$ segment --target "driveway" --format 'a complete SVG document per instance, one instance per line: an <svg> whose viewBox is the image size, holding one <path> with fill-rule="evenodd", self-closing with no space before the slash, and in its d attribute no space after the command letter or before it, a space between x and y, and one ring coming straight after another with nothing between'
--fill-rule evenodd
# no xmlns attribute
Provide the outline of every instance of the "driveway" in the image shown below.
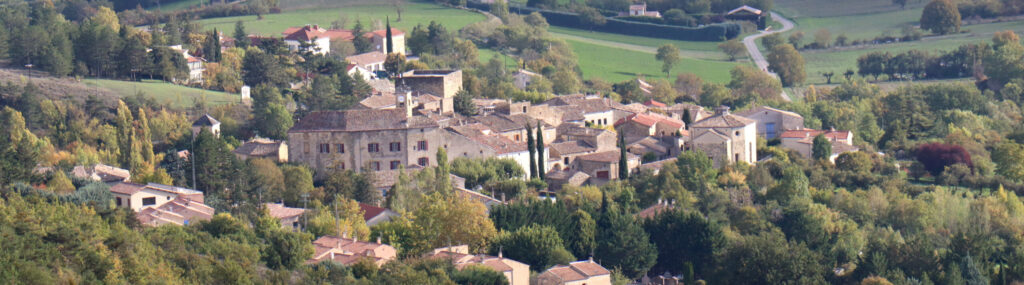
<svg viewBox="0 0 1024 285"><path fill-rule="evenodd" d="M764 56L758 48L756 42L756 40L762 37L777 33L785 32L791 30L795 25L793 22L772 11L771 14L771 18L783 24L782 28L778 30L768 31L762 31L758 34L748 36L743 39L743 43L748 51L752 60L753 60L759 69L766 72L772 76L778 78L777 74L767 70L768 64ZM791 100L787 93L783 90L780 96L787 102Z"/></svg>

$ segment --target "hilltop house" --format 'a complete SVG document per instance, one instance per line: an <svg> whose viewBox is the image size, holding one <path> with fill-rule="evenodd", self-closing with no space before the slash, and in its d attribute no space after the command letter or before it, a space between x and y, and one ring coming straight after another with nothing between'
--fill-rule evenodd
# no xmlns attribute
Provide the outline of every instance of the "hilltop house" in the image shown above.
<svg viewBox="0 0 1024 285"><path fill-rule="evenodd" d="M729 20L740 21L750 21L758 25L758 29L762 30L766 28L766 21L765 14L762 10L751 7L746 5L743 5L726 13L724 17Z"/></svg>
<svg viewBox="0 0 1024 285"><path fill-rule="evenodd" d="M204 128L211 132L214 136L219 137L220 133L220 127L221 123L217 120L208 114L205 114L192 123L191 127L193 138L197 136Z"/></svg>
<svg viewBox="0 0 1024 285"><path fill-rule="evenodd" d="M645 16L650 17L661 18L660 12L656 11L648 11L646 3L642 3L638 4L633 4L629 6L629 12L621 12L618 16Z"/></svg>
<svg viewBox="0 0 1024 285"><path fill-rule="evenodd" d="M375 78L376 71L377 72L385 71L384 65L387 55L380 51L371 51L371 52L349 56L344 59L349 62L349 63L359 67L368 72L370 79Z"/></svg>
<svg viewBox="0 0 1024 285"><path fill-rule="evenodd" d="M690 145L694 148L702 151L711 157L716 168L741 161L751 165L757 160L756 149L756 125L755 121L747 118L730 114L728 106L721 106L716 109L715 115L694 123L690 127L691 140Z"/></svg>
<svg viewBox="0 0 1024 285"><path fill-rule="evenodd" d="M255 138L244 143L236 149L232 151L240 160L246 160L250 158L264 158L283 163L288 162L288 146L286 142L273 140L262 138Z"/></svg>

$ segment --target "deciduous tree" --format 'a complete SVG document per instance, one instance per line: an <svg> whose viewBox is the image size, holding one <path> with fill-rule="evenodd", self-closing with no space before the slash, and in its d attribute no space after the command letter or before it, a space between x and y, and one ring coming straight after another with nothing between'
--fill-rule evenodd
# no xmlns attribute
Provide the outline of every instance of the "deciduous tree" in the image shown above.
<svg viewBox="0 0 1024 285"><path fill-rule="evenodd" d="M662 61L662 71L666 73L666 76L669 76L671 71L682 59L679 49L674 45L670 44L666 44L659 47L655 56L658 61Z"/></svg>
<svg viewBox="0 0 1024 285"><path fill-rule="evenodd" d="M930 30L934 33L939 34L946 34L954 32L959 32L961 23L961 16L955 4L949 0L934 0L926 5L922 13L920 20L920 25L922 29Z"/></svg>

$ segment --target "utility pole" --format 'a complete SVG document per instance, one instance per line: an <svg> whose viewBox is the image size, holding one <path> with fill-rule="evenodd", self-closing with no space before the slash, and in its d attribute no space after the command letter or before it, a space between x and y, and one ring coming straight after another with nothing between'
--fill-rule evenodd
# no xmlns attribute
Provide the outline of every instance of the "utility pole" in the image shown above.
<svg viewBox="0 0 1024 285"><path fill-rule="evenodd" d="M198 184L197 186L195 167L196 169L195 157L196 159L195 152L194 144L195 138L195 132L193 132L192 135L192 140L190 141L191 147L191 149L189 153L189 157L192 167L191 166L192 178L192 185L193 189L198 190Z"/></svg>

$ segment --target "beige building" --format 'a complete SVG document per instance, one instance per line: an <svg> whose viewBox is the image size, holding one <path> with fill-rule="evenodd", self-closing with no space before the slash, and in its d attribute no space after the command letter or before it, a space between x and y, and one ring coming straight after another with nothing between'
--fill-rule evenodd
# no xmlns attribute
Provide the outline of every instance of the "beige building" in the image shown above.
<svg viewBox="0 0 1024 285"><path fill-rule="evenodd" d="M364 34L364 36L370 39L373 48L378 51L387 53L387 41L386 30L378 30ZM405 39L404 31L391 27L393 44L392 48L393 48L392 52L404 55L406 54Z"/></svg>
<svg viewBox="0 0 1024 285"><path fill-rule="evenodd" d="M389 245L381 243L379 238L376 243L370 242L360 241L354 238L331 236L323 236L313 242L314 248L314 256L305 262L308 264L313 264L325 261L331 261L346 265L350 265L355 263L364 258L372 260L378 267L397 258L397 252L395 248Z"/></svg>
<svg viewBox="0 0 1024 285"><path fill-rule="evenodd" d="M348 56L344 59L351 64L361 67L370 73L370 78L375 78L374 73L380 71L385 71L384 65L387 55L380 51L372 51L366 53Z"/></svg>
<svg viewBox="0 0 1024 285"><path fill-rule="evenodd" d="M568 265L558 265L550 268L538 275L536 284L543 285L611 285L611 279L610 272L602 266L592 260L588 260L572 262Z"/></svg>
<svg viewBox="0 0 1024 285"><path fill-rule="evenodd" d="M530 272L529 265L510 259L503 257L500 251L497 257L484 255L470 255L468 245L455 246L435 249L425 257L429 258L443 258L449 260L460 270L467 266L475 264L485 266L503 274L511 285L529 285Z"/></svg>
<svg viewBox="0 0 1024 285"><path fill-rule="evenodd" d="M442 130L436 121L423 116L411 116L411 108L401 104L399 109L331 111L313 112L300 120L289 131L289 152L290 160L307 164L319 173L327 170L340 169L366 170L374 171L394 169L413 164L423 166L436 166L436 151L438 147L447 147Z"/></svg>
<svg viewBox="0 0 1024 285"><path fill-rule="evenodd" d="M280 221L282 228L294 231L302 231L303 225L301 222L301 218L305 211L305 209L288 207L280 203L266 203L265 206L266 206L270 216L276 218Z"/></svg>
<svg viewBox="0 0 1024 285"><path fill-rule="evenodd" d="M129 182L131 177L130 171L125 169L115 167L103 164L96 164L91 166L75 166L71 172L71 176L81 179L85 179L94 181L98 181L106 183Z"/></svg>
<svg viewBox="0 0 1024 285"><path fill-rule="evenodd" d="M524 178L530 177L530 153L526 140L514 141L505 136L495 133L491 128L479 123L475 123L466 125L447 127L446 139L449 151L449 160L453 160L458 157L487 159L488 158L511 159L521 166L525 174ZM542 158L547 156L546 148Z"/></svg>
<svg viewBox="0 0 1024 285"><path fill-rule="evenodd" d="M780 135L782 147L795 150L807 159L811 159L813 155L813 141L816 136L823 135L831 144L831 148L832 152L829 157L830 161L834 162L838 155L845 152L851 152L860 150L853 145L853 135L852 131L821 130L806 129L800 130L792 130L784 132Z"/></svg>
<svg viewBox="0 0 1024 285"><path fill-rule="evenodd" d="M717 107L715 115L694 123L690 128L690 134L692 138L690 144L692 148L701 150L711 157L714 162L714 166L718 167L743 161L748 164L753 164L757 160L756 147L756 124L753 120L743 117L730 114L728 106Z"/></svg>
<svg viewBox="0 0 1024 285"><path fill-rule="evenodd" d="M558 128L558 136L556 142L546 144L546 148L550 149L548 157L552 160L550 168L560 170L570 170L574 163L577 157L594 153L617 150L617 139L616 134L608 130L583 127L575 124L564 124Z"/></svg>
<svg viewBox="0 0 1024 285"><path fill-rule="evenodd" d="M110 189L115 198L115 203L117 207L129 208L136 212L136 216L140 223L151 226L158 226L166 224L187 225L193 222L211 219L214 213L214 209L203 204L204 199L203 192L174 186L151 183L145 185L123 182L113 185Z"/></svg>
<svg viewBox="0 0 1024 285"><path fill-rule="evenodd" d="M325 29L317 25L307 25L300 27L292 27L285 30L282 34L284 38L284 42L292 52L307 51L316 54L329 54L331 41L337 40L352 41L355 37L351 30L339 29ZM386 30L378 30L360 35L370 40L374 51L382 52L386 52ZM405 43L404 32L400 30L392 28L393 52L405 54Z"/></svg>
<svg viewBox="0 0 1024 285"><path fill-rule="evenodd" d="M246 160L250 158L264 158L283 163L288 162L288 147L286 142L273 140L262 138L256 138L244 143L232 152L241 160Z"/></svg>
<svg viewBox="0 0 1024 285"><path fill-rule="evenodd" d="M777 109L765 106L758 107L735 113L738 115L755 121L757 126L757 134L762 137L769 139L778 138L783 132L793 130L800 130L804 128L804 120L802 116L796 113Z"/></svg>
<svg viewBox="0 0 1024 285"><path fill-rule="evenodd" d="M574 163L570 168L585 173L591 177L589 184L602 185L610 180L619 179L619 162L621 155L620 150L612 150L584 155L577 157ZM627 166L632 173L640 164L640 157L636 155L627 153Z"/></svg>

